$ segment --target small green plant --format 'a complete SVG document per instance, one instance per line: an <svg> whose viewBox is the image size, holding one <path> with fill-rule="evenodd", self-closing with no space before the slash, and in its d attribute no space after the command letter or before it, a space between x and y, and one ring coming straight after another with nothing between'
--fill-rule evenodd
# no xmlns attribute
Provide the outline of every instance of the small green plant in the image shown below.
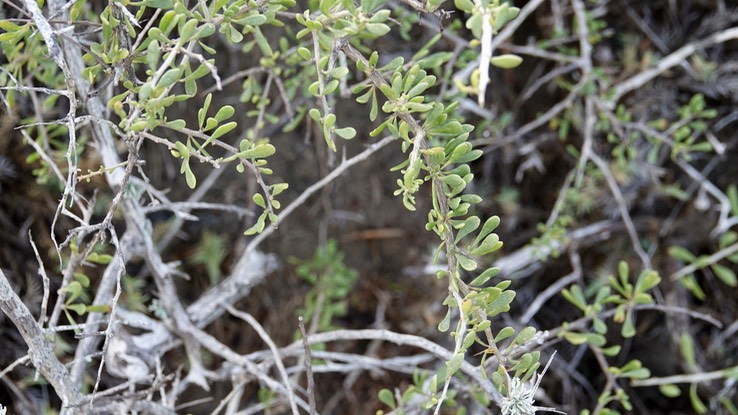
<svg viewBox="0 0 738 415"><path fill-rule="evenodd" d="M221 274L221 265L227 253L226 246L226 241L224 237L209 231L205 231L200 241L194 254L190 259L190 263L202 265L205 267L210 285L215 285L220 280Z"/></svg>
<svg viewBox="0 0 738 415"><path fill-rule="evenodd" d="M326 242L325 246L318 248L312 260L299 260L294 258L290 260L296 266L295 270L298 276L310 284L312 288L306 293L304 308L299 310L298 314L304 317L312 331L328 331L336 328L333 324L334 318L346 316L348 308L349 294L358 278L358 272L347 267L343 264L343 255L338 249L337 241L331 239Z"/></svg>
<svg viewBox="0 0 738 415"><path fill-rule="evenodd" d="M609 328L600 316L609 314L615 323L621 325L621 336L626 339L636 336L635 321L635 309L640 305L653 304L654 299L648 292L658 285L661 279L657 272L650 270L643 270L632 283L628 264L622 260L618 266L618 276L609 276L606 284L594 290L594 296L590 304L583 288L576 284L562 291L563 297L578 308L591 323L591 328L571 327L569 323L564 323L559 335L575 346L586 344L592 353L599 356L599 361L608 366L601 367L608 379L607 386L599 396L597 408L592 413L615 414L620 413L607 407L613 404L618 404L628 411L632 410L630 399L625 389L618 383L620 379L630 381L650 378L650 371L637 359L629 360L625 365L618 367L607 364L606 357L614 357L620 354L622 347L618 345L607 346L606 334ZM615 305L614 309L609 305Z"/></svg>

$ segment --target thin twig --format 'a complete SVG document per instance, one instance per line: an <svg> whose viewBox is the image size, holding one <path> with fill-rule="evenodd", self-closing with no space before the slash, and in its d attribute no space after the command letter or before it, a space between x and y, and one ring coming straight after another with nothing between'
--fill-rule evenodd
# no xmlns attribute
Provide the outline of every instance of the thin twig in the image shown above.
<svg viewBox="0 0 738 415"><path fill-rule="evenodd" d="M323 178L309 187L280 212L276 225L280 224L295 210L300 206L312 195L339 177L349 168L367 159L373 154L396 139L392 136L388 136L377 142L371 145L360 153L344 161ZM249 243L246 249L248 251L254 250L260 243L274 232L275 227L265 228L263 232L255 236Z"/></svg>
<svg viewBox="0 0 738 415"><path fill-rule="evenodd" d="M605 178L617 205L628 234L630 238L634 250L640 258L645 270L651 267L651 261L648 255L644 250L637 232L629 213L627 205L617 182L612 174L608 165L596 152L591 152L590 158L600 170Z"/></svg>
<svg viewBox="0 0 738 415"><path fill-rule="evenodd" d="M50 292L50 281L48 276L46 273L44 265L32 236L30 228L28 234L29 240L33 250L39 267L38 272L42 280L43 288L43 296L42 298L40 314L38 318L38 323L42 328L47 318L46 314L47 312L48 303Z"/></svg>
<svg viewBox="0 0 738 415"><path fill-rule="evenodd" d="M647 379L636 379L631 381L630 385L634 387L639 387L656 386L669 384L686 383L701 383L721 379L732 376L738 370L738 366L737 366L715 371L690 374L685 374L662 377L651 377Z"/></svg>
<svg viewBox="0 0 738 415"><path fill-rule="evenodd" d="M687 275L691 274L700 269L704 268L738 252L738 242L731 245L720 250L705 258L695 262L679 270L670 276L671 281L676 281Z"/></svg>
<svg viewBox="0 0 738 415"><path fill-rule="evenodd" d="M0 379L2 379L5 375L9 373L16 367L20 365L24 365L28 362L30 361L30 356L31 355L27 354L17 359L0 372Z"/></svg>
<svg viewBox="0 0 738 415"><path fill-rule="evenodd" d="M574 271L561 278L541 292L535 299L526 309L525 313L520 317L519 321L521 325L526 325L540 309L546 301L558 293L569 284L580 279L582 275L581 264L574 265ZM572 253L572 263L579 262L578 255L577 253Z"/></svg>
<svg viewBox="0 0 738 415"><path fill-rule="evenodd" d="M275 363L278 371L285 385L287 396L293 415L299 415L294 392L292 389L290 380L280 356L278 349L271 338L258 321L248 313L237 310L231 306L228 306L227 309L230 314L248 323L257 333L260 337L267 345L271 351L275 359Z"/></svg>
<svg viewBox="0 0 738 415"><path fill-rule="evenodd" d="M678 65L685 59L696 52L704 49L713 45L729 41L729 40L738 39L738 27L732 27L699 40L688 43L669 55L659 59L654 68L639 73L615 85L611 98L612 103L618 102L622 96L641 87L648 82L675 66Z"/></svg>
<svg viewBox="0 0 738 415"><path fill-rule="evenodd" d="M299 324L299 328L302 334L303 345L305 356L305 360L304 367L306 372L307 382L307 389L308 401L310 408L310 415L316 415L315 388L312 367L312 359L310 347L308 341L308 335L305 329L302 315L298 317Z"/></svg>

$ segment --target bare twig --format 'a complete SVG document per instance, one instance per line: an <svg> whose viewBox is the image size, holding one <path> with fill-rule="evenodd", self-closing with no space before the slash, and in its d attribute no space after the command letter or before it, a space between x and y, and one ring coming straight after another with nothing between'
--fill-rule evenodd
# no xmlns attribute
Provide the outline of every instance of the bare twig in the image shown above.
<svg viewBox="0 0 738 415"><path fill-rule="evenodd" d="M49 382L62 400L64 408L82 401L82 396L75 388L75 384L70 382L69 373L64 365L56 358L52 344L48 342L44 333L37 323L28 309L23 302L13 290L0 267L0 308L10 319L20 332L29 349L30 360L34 365Z"/></svg>
<svg viewBox="0 0 738 415"><path fill-rule="evenodd" d="M521 325L526 325L540 309L546 301L558 293L568 285L580 279L582 275L581 265L578 253L572 252L570 255L574 270L570 273L556 281L539 294L535 299L526 309L525 313L519 319Z"/></svg>
<svg viewBox="0 0 738 415"><path fill-rule="evenodd" d="M644 268L651 268L651 261L648 255L644 250L637 232L629 213L628 208L618 184L611 172L609 167L601 157L593 151L589 157L600 170L603 174L619 209L623 221L631 241L634 250L641 260Z"/></svg>
<svg viewBox="0 0 738 415"><path fill-rule="evenodd" d="M308 335L305 329L302 315L298 317L299 323L299 327L302 335L304 354L305 352L305 364L304 364L307 380L307 388L308 402L310 406L310 415L317 415L315 397L315 389L312 365L312 359L310 347L308 341Z"/></svg>
<svg viewBox="0 0 738 415"><path fill-rule="evenodd" d="M0 372L0 379L2 379L5 375L9 373L16 367L20 365L24 365L28 362L29 362L31 358L29 354L27 354L17 359Z"/></svg>
<svg viewBox="0 0 738 415"><path fill-rule="evenodd" d="M280 224L295 210L300 206L312 195L339 177L349 168L358 163L367 159L374 153L396 139L389 135L378 142L371 145L360 153L344 161L323 178L309 187L280 212L276 225ZM266 228L263 232L255 236L248 244L247 251L254 250L260 243L274 232L274 228Z"/></svg>
<svg viewBox="0 0 738 415"><path fill-rule="evenodd" d="M315 344L339 341L358 340L383 340L399 345L405 345L412 346L431 353L441 359L448 361L453 356L453 352L425 338L413 335L398 333L382 329L366 329L364 330L338 330L311 335L308 341L309 344ZM499 405L501 401L501 395L490 381L484 377L479 368L464 360L460 370L478 383L487 394ZM302 341L297 341L280 350L281 355L292 355L296 356L303 353ZM263 359L266 352L256 352L243 357L248 360ZM490 357L487 362L494 362L496 358Z"/></svg>
<svg viewBox="0 0 738 415"><path fill-rule="evenodd" d="M254 317L247 313L237 310L231 306L228 306L227 309L230 314L248 323L256 331L259 336L267 345L273 354L278 372L282 378L287 394L287 396L293 415L299 415L295 398L294 392L292 388L290 380L283 363L280 357L278 349L269 335ZM311 406L311 414L314 413L314 406Z"/></svg>
<svg viewBox="0 0 738 415"><path fill-rule="evenodd" d="M659 59L654 68L639 73L621 82L614 87L610 102L615 103L624 95L643 86L645 84L675 66L680 64L685 59L696 52L704 49L713 45L729 41L729 40L738 39L738 27L734 27L715 33L703 39L688 43L669 55Z"/></svg>
<svg viewBox="0 0 738 415"><path fill-rule="evenodd" d="M631 381L630 385L634 387L643 387L682 383L701 383L721 379L732 376L738 370L738 366L728 368L709 372L686 374L662 377L651 377L647 379L636 379Z"/></svg>

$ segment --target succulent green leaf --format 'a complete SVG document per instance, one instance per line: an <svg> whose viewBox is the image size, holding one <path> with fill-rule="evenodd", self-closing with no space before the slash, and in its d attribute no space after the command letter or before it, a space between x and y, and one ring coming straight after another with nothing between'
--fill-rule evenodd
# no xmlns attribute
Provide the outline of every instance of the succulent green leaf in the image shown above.
<svg viewBox="0 0 738 415"><path fill-rule="evenodd" d="M356 134L356 130L352 127L347 127L343 128L340 128L334 129L334 133L340 137L348 140L354 138Z"/></svg>
<svg viewBox="0 0 738 415"><path fill-rule="evenodd" d="M507 326L500 330L495 337L495 342L498 343L510 337L515 334L515 331L513 327Z"/></svg>
<svg viewBox="0 0 738 415"><path fill-rule="evenodd" d="M738 284L738 280L736 277L736 273L731 269L720 264L715 263L710 266L713 271L718 278L725 284L729 286L734 287Z"/></svg>
<svg viewBox="0 0 738 415"><path fill-rule="evenodd" d="M493 234L488 235L478 247L472 250L472 254L476 256L482 256L488 254L497 250L501 248L503 244L499 239L499 236L495 233L491 233Z"/></svg>
<svg viewBox="0 0 738 415"><path fill-rule="evenodd" d="M477 237L472 245L474 246L478 245L480 241L481 241L495 229L499 226L500 222L500 217L496 215L491 217L486 221Z"/></svg>
<svg viewBox="0 0 738 415"><path fill-rule="evenodd" d="M180 31L180 45L190 40L194 36L198 23L197 19L191 19L185 23Z"/></svg>
<svg viewBox="0 0 738 415"><path fill-rule="evenodd" d="M449 309L446 314L443 320L439 323L438 328L439 332L445 332L449 330L450 326L451 314L451 310Z"/></svg>
<svg viewBox="0 0 738 415"><path fill-rule="evenodd" d="M491 62L494 66L505 69L510 69L514 68L518 66L522 63L522 58L516 55L510 54L505 54L497 56L491 58Z"/></svg>
<svg viewBox="0 0 738 415"><path fill-rule="evenodd" d="M270 186L270 192L272 196L276 196L280 194L289 187L289 183L279 183Z"/></svg>
<svg viewBox="0 0 738 415"><path fill-rule="evenodd" d="M446 374L447 379L451 378L461 367L464 361L464 353L456 353L450 361L446 362L447 369Z"/></svg>
<svg viewBox="0 0 738 415"><path fill-rule="evenodd" d="M267 214L266 210L265 212L260 215L255 224L244 232L244 235L248 236L260 233L263 231L266 224Z"/></svg>
<svg viewBox="0 0 738 415"><path fill-rule="evenodd" d="M663 385L659 385L659 389L662 394L667 397L672 398L678 397L681 393L681 391L679 387L673 384L661 384Z"/></svg>
<svg viewBox="0 0 738 415"><path fill-rule="evenodd" d="M235 112L235 108L230 105L226 105L219 109L214 118L219 122L225 121L226 120L230 118Z"/></svg>
<svg viewBox="0 0 738 415"><path fill-rule="evenodd" d="M536 328L531 327L527 327L520 331L513 341L513 344L519 345L523 345L535 336L537 332Z"/></svg>
<svg viewBox="0 0 738 415"><path fill-rule="evenodd" d="M239 23L245 26L258 26L263 24L267 22L267 17L264 15L259 14L255 14L247 17L241 20L239 20Z"/></svg>
<svg viewBox="0 0 738 415"><path fill-rule="evenodd" d="M265 200L262 194L258 193L255 193L252 198L255 204L263 209L266 209L266 205Z"/></svg>
<svg viewBox="0 0 738 415"><path fill-rule="evenodd" d="M193 190L196 186L196 178L190 167L189 162L190 158L187 157L182 160L182 166L181 170L185 175L186 182L188 186Z"/></svg>
<svg viewBox="0 0 738 415"><path fill-rule="evenodd" d="M221 125L215 130L211 136L207 141L208 143L220 137L234 129L237 125L236 121L232 121L225 124Z"/></svg>
<svg viewBox="0 0 738 415"><path fill-rule="evenodd" d="M379 391L378 398L380 401L389 407L394 409L397 406L393 394L389 389L384 388Z"/></svg>
<svg viewBox="0 0 738 415"><path fill-rule="evenodd" d="M461 267L467 271L474 271L477 267L478 265L476 261L461 254L460 254L456 256L459 264Z"/></svg>
<svg viewBox="0 0 738 415"><path fill-rule="evenodd" d="M502 270L497 267L493 267L487 269L478 276L471 282L469 286L478 287L485 285L487 281L497 275Z"/></svg>
<svg viewBox="0 0 738 415"><path fill-rule="evenodd" d="M464 221L458 232L456 236L456 241L460 241L466 236L477 229L481 223L481 220L475 216L471 216Z"/></svg>

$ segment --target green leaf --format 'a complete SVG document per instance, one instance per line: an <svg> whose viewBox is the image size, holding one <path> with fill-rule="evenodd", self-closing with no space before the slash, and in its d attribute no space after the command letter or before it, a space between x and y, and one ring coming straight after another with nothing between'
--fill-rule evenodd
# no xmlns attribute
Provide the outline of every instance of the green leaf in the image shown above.
<svg viewBox="0 0 738 415"><path fill-rule="evenodd" d="M516 55L510 54L504 54L491 58L491 62L494 66L505 69L509 69L514 68L518 66L522 63L522 58Z"/></svg>
<svg viewBox="0 0 738 415"><path fill-rule="evenodd" d="M388 389L384 388L379 391L378 396L379 400L386 405L391 408L396 408L396 404L393 393Z"/></svg>
<svg viewBox="0 0 738 415"><path fill-rule="evenodd" d="M147 48L146 57L146 61L149 68L155 70L158 64L159 59L161 51L161 47L158 41L154 39L149 44Z"/></svg>
<svg viewBox="0 0 738 415"><path fill-rule="evenodd" d="M697 281L693 274L690 274L683 277L679 280L681 285L688 289L696 298L702 301L706 298L706 295Z"/></svg>
<svg viewBox="0 0 738 415"><path fill-rule="evenodd" d="M219 109L214 118L219 122L225 121L233 115L235 111L234 107L230 105L226 105Z"/></svg>
<svg viewBox="0 0 738 415"><path fill-rule="evenodd" d="M500 222L500 218L496 215L491 217L486 221L477 237L472 245L475 246L479 244L479 242L493 231L499 226Z"/></svg>
<svg viewBox="0 0 738 415"><path fill-rule="evenodd" d="M276 153L276 148L271 144L261 144L249 149L240 152L223 160L226 161L231 161L237 158L247 158L262 159L268 157Z"/></svg>
<svg viewBox="0 0 738 415"><path fill-rule="evenodd" d="M252 198L255 204L263 209L266 209L266 205L265 200L262 194L258 193L255 193Z"/></svg>
<svg viewBox="0 0 738 415"><path fill-rule="evenodd" d="M400 67L404 64L404 57L400 56L398 56L385 65L378 70L383 71L393 71Z"/></svg>
<svg viewBox="0 0 738 415"><path fill-rule="evenodd" d="M196 186L196 178L189 165L189 158L184 158L182 164L182 169L185 175L186 180L188 187L192 188L193 190Z"/></svg>
<svg viewBox="0 0 738 415"><path fill-rule="evenodd" d="M438 328L439 332L444 332L448 331L450 327L451 311L449 308L443 320L439 323Z"/></svg>
<svg viewBox="0 0 738 415"><path fill-rule="evenodd" d="M70 294L66 301L67 305L72 302L81 295L83 288L79 281L71 281L63 290L64 292Z"/></svg>
<svg viewBox="0 0 738 415"><path fill-rule="evenodd" d="M659 385L659 389L662 394L667 397L672 398L678 397L681 393L681 391L679 387L673 384L661 384L663 385Z"/></svg>
<svg viewBox="0 0 738 415"><path fill-rule="evenodd" d="M566 332L565 334L564 332L564 337L567 341L573 345L580 345L586 343L588 339L587 335L583 333L570 332Z"/></svg>
<svg viewBox="0 0 738 415"><path fill-rule="evenodd" d="M322 122L321 118L321 114L319 110L316 108L311 108L308 113L313 120L317 122Z"/></svg>
<svg viewBox="0 0 738 415"><path fill-rule="evenodd" d="M320 83L319 81L315 81L309 85L308 88L308 92L313 95L317 97L320 96L320 90L319 92L320 87Z"/></svg>
<svg viewBox="0 0 738 415"><path fill-rule="evenodd" d="M370 121L375 121L377 117L378 113L378 103L376 95L376 91L373 87L372 89L372 93L371 100L372 100L370 113Z"/></svg>
<svg viewBox="0 0 738 415"><path fill-rule="evenodd" d="M263 231L266 224L267 213L266 211L260 215L255 224L244 232L244 235L248 236L260 233Z"/></svg>
<svg viewBox="0 0 738 415"><path fill-rule="evenodd" d="M657 272L649 269L650 270L645 270L640 274L635 287L635 291L641 293L645 292L657 286L661 282L661 278Z"/></svg>
<svg viewBox="0 0 738 415"><path fill-rule="evenodd" d="M682 247L678 246L673 246L668 249L668 254L673 257L685 263L690 263L696 260L696 256L686 249Z"/></svg>
<svg viewBox="0 0 738 415"><path fill-rule="evenodd" d="M503 244L499 239L499 237L496 233L492 233L485 238L478 248L472 250L472 254L476 256L482 256L488 254L497 250L501 248Z"/></svg>
<svg viewBox="0 0 738 415"><path fill-rule="evenodd" d="M516 294L514 291L503 291L492 301L486 305L486 311L488 315L493 317L502 313L505 313L509 311L511 302L513 301Z"/></svg>
<svg viewBox="0 0 738 415"><path fill-rule="evenodd" d="M621 331L621 335L625 338L631 338L635 336L636 332L635 324L634 324L632 311L628 310L626 313L625 319L622 326Z"/></svg>
<svg viewBox="0 0 738 415"><path fill-rule="evenodd" d="M356 130L354 128L350 127L344 127L346 128L342 128L334 129L334 133L342 138L346 139L350 139L354 138L356 134Z"/></svg>
<svg viewBox="0 0 738 415"><path fill-rule="evenodd" d="M89 313L109 313L111 310L111 306L106 304L99 304L97 305L90 305L85 307L85 311Z"/></svg>
<svg viewBox="0 0 738 415"><path fill-rule="evenodd" d="M188 148L181 142L177 141L176 143L175 141L175 147L177 151L180 155L180 157L184 158L188 158L190 157L190 153Z"/></svg>
<svg viewBox="0 0 738 415"><path fill-rule="evenodd" d="M464 361L464 354L460 353L456 353L450 361L446 362L447 369L446 378L447 379L451 378L461 367Z"/></svg>
<svg viewBox="0 0 738 415"><path fill-rule="evenodd" d="M76 281L78 281L83 288L88 288L90 284L90 280L89 277L84 274L80 272L75 272L73 275ZM92 253L96 255L98 254ZM89 261L89 257L88 255L88 259Z"/></svg>
<svg viewBox="0 0 738 415"><path fill-rule="evenodd" d="M692 338L689 333L683 332L680 337L680 347L682 355L684 359L690 368L695 369L697 368L694 350L694 343Z"/></svg>
<svg viewBox="0 0 738 415"><path fill-rule="evenodd" d="M212 93L210 93L206 96L203 107L198 111L198 124L201 128L205 122L205 118L207 114L210 104L212 100Z"/></svg>
<svg viewBox="0 0 738 415"><path fill-rule="evenodd" d="M222 125L217 128L213 133L206 143L208 143L220 137L234 129L237 125L236 121L232 121L230 122ZM205 145L204 143L203 146Z"/></svg>
<svg viewBox="0 0 738 415"><path fill-rule="evenodd" d="M477 262L461 254L457 254L459 255L456 255L457 260L460 266L467 271L474 271L477 267L478 266Z"/></svg>
<svg viewBox="0 0 738 415"><path fill-rule="evenodd" d="M457 242L461 240L470 233L474 231L478 228L482 221L477 217L475 216L471 216L465 220L459 230L456 236L456 240Z"/></svg>
<svg viewBox="0 0 738 415"><path fill-rule="evenodd" d="M166 124L168 128L174 129L172 130L180 131L186 127L186 123L185 121L181 119L177 119L177 120L168 121Z"/></svg>
<svg viewBox="0 0 738 415"><path fill-rule="evenodd" d="M465 12L470 13L471 13L474 7L474 3L470 0L455 0L454 3L457 8Z"/></svg>
<svg viewBox="0 0 738 415"><path fill-rule="evenodd" d="M707 413L707 408L704 403L700 400L697 389L697 385L698 384L694 383L690 385L689 394L690 399L693 409L699 414L703 414Z"/></svg>
<svg viewBox="0 0 738 415"><path fill-rule="evenodd" d="M620 352L622 348L620 345L613 345L613 346L606 348L602 349L602 353L606 355L607 356L612 357L617 356Z"/></svg>
<svg viewBox="0 0 738 415"><path fill-rule="evenodd" d="M263 24L267 22L267 17L264 15L259 14L255 14L247 17L238 21L238 23L239 23L245 26L258 26Z"/></svg>
<svg viewBox="0 0 738 415"><path fill-rule="evenodd" d="M586 299L584 295L580 286L576 285L572 285L570 289L563 289L562 294L566 299L582 311L586 311L587 307Z"/></svg>
<svg viewBox="0 0 738 415"><path fill-rule="evenodd" d="M160 9L169 9L173 7L173 0L147 0L143 3L148 7Z"/></svg>
<svg viewBox="0 0 738 415"><path fill-rule="evenodd" d="M104 265L108 264L112 261L113 257L111 255L105 254L100 254L93 252L87 257L87 261L95 263ZM89 285L89 280L88 283Z"/></svg>
<svg viewBox="0 0 738 415"><path fill-rule="evenodd" d="M477 277L468 285L476 287L482 286L491 278L497 275L501 270L501 269L497 267L489 268L483 272Z"/></svg>
<svg viewBox="0 0 738 415"><path fill-rule="evenodd" d="M163 88L167 88L171 86L182 78L182 70L178 68L174 68L164 72L164 73L159 80L157 87Z"/></svg>
<svg viewBox="0 0 738 415"><path fill-rule="evenodd" d="M715 263L710 266L713 271L718 278L725 284L729 286L734 287L738 284L738 280L735 272L731 269L717 263Z"/></svg>
<svg viewBox="0 0 738 415"><path fill-rule="evenodd" d="M311 60L312 58L312 54L310 50L305 47L299 47L297 51L298 55L303 59L307 61Z"/></svg>
<svg viewBox="0 0 738 415"><path fill-rule="evenodd" d="M531 327L527 327L520 331L513 341L513 344L522 345L529 341L529 340L533 338L537 332L536 328Z"/></svg>
<svg viewBox="0 0 738 415"><path fill-rule="evenodd" d="M86 313L86 306L83 304L78 304L69 304L65 305L65 309L70 310L76 312L80 316Z"/></svg>
<svg viewBox="0 0 738 415"><path fill-rule="evenodd" d="M273 57L274 53L271 48L268 41L264 35L259 27L253 27L253 33L254 37L263 55L267 57Z"/></svg>
<svg viewBox="0 0 738 415"><path fill-rule="evenodd" d="M180 31L180 45L188 41L192 38L195 33L198 23L197 19L191 19L185 23Z"/></svg>
<svg viewBox="0 0 738 415"><path fill-rule="evenodd" d="M507 326L500 330L497 334L494 339L495 342L498 343L510 337L515 334L515 331L513 327Z"/></svg>
<svg viewBox="0 0 738 415"><path fill-rule="evenodd" d="M334 78L342 78L347 75L349 71L347 67L344 67L340 66L342 67L337 67L329 71L328 75Z"/></svg>

